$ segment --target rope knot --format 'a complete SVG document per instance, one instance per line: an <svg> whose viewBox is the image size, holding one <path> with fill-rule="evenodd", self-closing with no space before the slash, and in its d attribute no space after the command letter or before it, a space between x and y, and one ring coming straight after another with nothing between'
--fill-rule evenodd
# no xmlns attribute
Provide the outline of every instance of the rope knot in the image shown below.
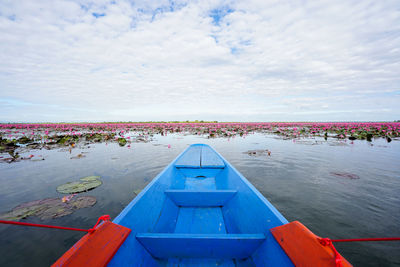
<svg viewBox="0 0 400 267"><path fill-rule="evenodd" d="M103 215L99 217L99 220L107 221L111 220L111 219L110 215Z"/></svg>
<svg viewBox="0 0 400 267"><path fill-rule="evenodd" d="M321 245L325 246L329 246L332 250L334 254L335 258L335 263L336 267L341 267L342 265L342 260L340 255L334 246L331 239L327 238L319 238L319 241Z"/></svg>
<svg viewBox="0 0 400 267"><path fill-rule="evenodd" d="M112 218L108 215L103 215L99 217L96 224L90 229L88 231L89 233L93 233L94 232L96 227L98 226L101 221L110 221L111 219Z"/></svg>
<svg viewBox="0 0 400 267"><path fill-rule="evenodd" d="M332 244L332 241L328 238L320 238L319 241L321 245L326 246L330 246L328 245Z"/></svg>

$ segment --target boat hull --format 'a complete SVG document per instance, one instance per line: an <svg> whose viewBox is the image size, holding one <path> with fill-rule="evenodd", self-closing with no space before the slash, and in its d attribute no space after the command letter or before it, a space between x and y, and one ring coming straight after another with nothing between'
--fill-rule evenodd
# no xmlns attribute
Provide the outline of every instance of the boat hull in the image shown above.
<svg viewBox="0 0 400 267"><path fill-rule="evenodd" d="M225 159L208 145L196 144L190 146L182 153L156 177L146 187L112 222L132 229L131 233L119 249L107 266L293 266L291 261L271 234L270 229L287 223L287 221L263 195Z"/></svg>

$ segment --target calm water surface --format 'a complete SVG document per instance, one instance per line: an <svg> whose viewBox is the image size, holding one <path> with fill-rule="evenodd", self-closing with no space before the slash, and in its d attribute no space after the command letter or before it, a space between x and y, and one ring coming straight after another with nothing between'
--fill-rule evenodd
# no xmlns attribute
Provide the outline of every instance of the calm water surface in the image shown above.
<svg viewBox="0 0 400 267"><path fill-rule="evenodd" d="M0 164L0 214L24 202L51 197L63 197L55 190L58 185L90 175L100 175L104 185L83 194L97 197L96 206L79 210L70 215L56 219L42 221L32 216L24 221L84 228L90 228L101 214L109 214L113 219L135 197L135 190L144 188L159 172L190 144L197 143L205 143L211 145L229 161L290 221L299 220L319 236L334 238L382 237L400 236L400 142L396 140L390 143L380 139L372 142L360 141L341 143L316 139L286 140L270 135L254 134L245 138L237 137L229 140L221 138L207 139L198 136L173 134L166 136L155 136L150 143L133 143L130 148L106 143L74 148L71 153L63 149L31 151L26 154L43 155L46 160L37 162L25 161L10 164L4 163ZM84 234L78 232L0 225L0 266L49 266ZM351 262L356 266L400 266L400 242L368 242L336 244L337 249ZM271 156L250 156L244 152L254 149L267 149L272 152ZM332 172L345 172L358 175L361 179L350 179L333 175ZM88 152L85 158L69 159L83 151Z"/></svg>

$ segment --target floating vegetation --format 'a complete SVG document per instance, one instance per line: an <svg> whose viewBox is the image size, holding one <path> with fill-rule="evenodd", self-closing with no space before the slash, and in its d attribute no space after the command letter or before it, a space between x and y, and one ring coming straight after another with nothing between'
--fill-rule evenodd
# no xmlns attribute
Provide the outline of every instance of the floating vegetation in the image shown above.
<svg viewBox="0 0 400 267"><path fill-rule="evenodd" d="M41 161L45 159L41 156L42 155L36 157L33 155L32 154L27 156L19 156L21 155L17 152L13 151L8 151L9 157L5 157L1 156L0 158L0 162L8 162L6 163L18 162L22 160L27 161L25 160L34 161Z"/></svg>
<svg viewBox="0 0 400 267"><path fill-rule="evenodd" d="M45 160L46 159L42 157L38 157L36 158L32 158L31 160L32 162L36 162Z"/></svg>
<svg viewBox="0 0 400 267"><path fill-rule="evenodd" d="M71 159L78 159L86 157L83 153L81 153L77 155L70 158Z"/></svg>
<svg viewBox="0 0 400 267"><path fill-rule="evenodd" d="M335 142L328 142L329 146L348 146L350 145L342 141L337 141Z"/></svg>
<svg viewBox="0 0 400 267"><path fill-rule="evenodd" d="M0 219L5 220L9 220L18 221L25 218L33 216L40 218L42 220L57 218L73 213L75 210L92 206L96 203L96 198L92 196L81 196L70 199L69 201L63 202L61 198L48 198L46 199L33 201L21 204L10 211L6 213L0 215Z"/></svg>
<svg viewBox="0 0 400 267"><path fill-rule="evenodd" d="M150 142L150 138L149 140L147 136L140 136L142 135L135 137L133 140L134 142L139 143L146 143Z"/></svg>
<svg viewBox="0 0 400 267"><path fill-rule="evenodd" d="M8 153L24 147L31 149L52 149L69 146L69 150L82 144L87 145L92 143L107 142L114 142L123 147L129 148L129 143L144 143L152 141L152 137L157 134L165 136L171 133L179 133L183 135L191 134L211 138L223 137L228 139L237 136L245 137L253 133L273 134L286 140L299 140L300 138L321 137L327 140L365 140L371 142L376 138L384 138L388 142L400 138L400 122L386 122L364 123L353 122L343 123L239 123L205 123L201 122L169 123L98 123L54 124L0 124L0 153ZM9 162L15 162L15 158Z"/></svg>
<svg viewBox="0 0 400 267"><path fill-rule="evenodd" d="M323 144L323 142L315 140L298 140L294 139L293 142L297 144L308 145L318 145Z"/></svg>
<svg viewBox="0 0 400 267"><path fill-rule="evenodd" d="M26 144L34 142L35 141L25 136L23 136L21 137L17 140L18 145L19 144Z"/></svg>
<svg viewBox="0 0 400 267"><path fill-rule="evenodd" d="M341 177L349 179L360 179L360 177L358 175L350 173L344 172L331 172L329 173L335 176Z"/></svg>
<svg viewBox="0 0 400 267"><path fill-rule="evenodd" d="M81 178L80 181L71 182L58 186L57 189L58 192L66 194L70 194L84 192L91 190L101 185L102 181L100 180L100 176L89 176L87 177Z"/></svg>
<svg viewBox="0 0 400 267"><path fill-rule="evenodd" d="M248 154L250 156L267 156L265 155L271 156L271 150L270 152L267 148L266 150L250 150L246 152L242 152L245 154Z"/></svg>
<svg viewBox="0 0 400 267"><path fill-rule="evenodd" d="M127 140L124 138L118 138L118 142L119 146L125 146L127 144Z"/></svg>
<svg viewBox="0 0 400 267"><path fill-rule="evenodd" d="M143 189L137 189L132 192L137 196Z"/></svg>
<svg viewBox="0 0 400 267"><path fill-rule="evenodd" d="M15 139L13 140L7 139L3 139L1 136L0 139L0 152L14 152L15 149L19 147L18 146L16 143L17 143Z"/></svg>
<svg viewBox="0 0 400 267"><path fill-rule="evenodd" d="M73 197L77 195L78 194L71 194L73 195L68 195L63 197L62 199L62 203L63 201L65 203L70 201Z"/></svg>

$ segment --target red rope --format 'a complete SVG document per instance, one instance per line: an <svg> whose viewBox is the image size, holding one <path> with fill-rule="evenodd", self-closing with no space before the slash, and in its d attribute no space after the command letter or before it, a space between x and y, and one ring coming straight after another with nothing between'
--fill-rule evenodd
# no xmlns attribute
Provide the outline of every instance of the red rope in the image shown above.
<svg viewBox="0 0 400 267"><path fill-rule="evenodd" d="M100 222L102 221L106 221L110 220L110 216L108 215L102 215L104 216L100 216L97 222L92 228L88 229L84 229L68 227L58 226L49 225L39 224L30 223L20 222L10 221L4 220L0 220L0 223L7 224L17 225L28 226L39 227L46 228L50 228L66 230L80 231L87 232L91 233L95 231L95 229Z"/></svg>
<svg viewBox="0 0 400 267"><path fill-rule="evenodd" d="M88 231L91 233L95 231L95 229L100 222L103 221L110 221L111 219L112 218L108 215L103 215L99 217L95 225L90 229Z"/></svg>
<svg viewBox="0 0 400 267"><path fill-rule="evenodd" d="M333 239L330 241L335 242L351 242L368 241L400 241L400 237L393 237L389 238L368 238L350 239Z"/></svg>
<svg viewBox="0 0 400 267"><path fill-rule="evenodd" d="M369 241L400 241L400 237L394 237L390 238L369 238L349 239L334 239L332 240L328 238L320 238L319 241L323 246L330 246L330 247L333 251L335 255L335 259L336 267L340 267L342 266L342 262L340 254L337 251L333 244L333 242L350 242Z"/></svg>
<svg viewBox="0 0 400 267"><path fill-rule="evenodd" d="M332 242L333 241L328 238L323 238L319 239L320 243L324 246L330 246L330 247L333 251L335 255L335 261L336 267L342 267L342 260L340 255L334 246Z"/></svg>

